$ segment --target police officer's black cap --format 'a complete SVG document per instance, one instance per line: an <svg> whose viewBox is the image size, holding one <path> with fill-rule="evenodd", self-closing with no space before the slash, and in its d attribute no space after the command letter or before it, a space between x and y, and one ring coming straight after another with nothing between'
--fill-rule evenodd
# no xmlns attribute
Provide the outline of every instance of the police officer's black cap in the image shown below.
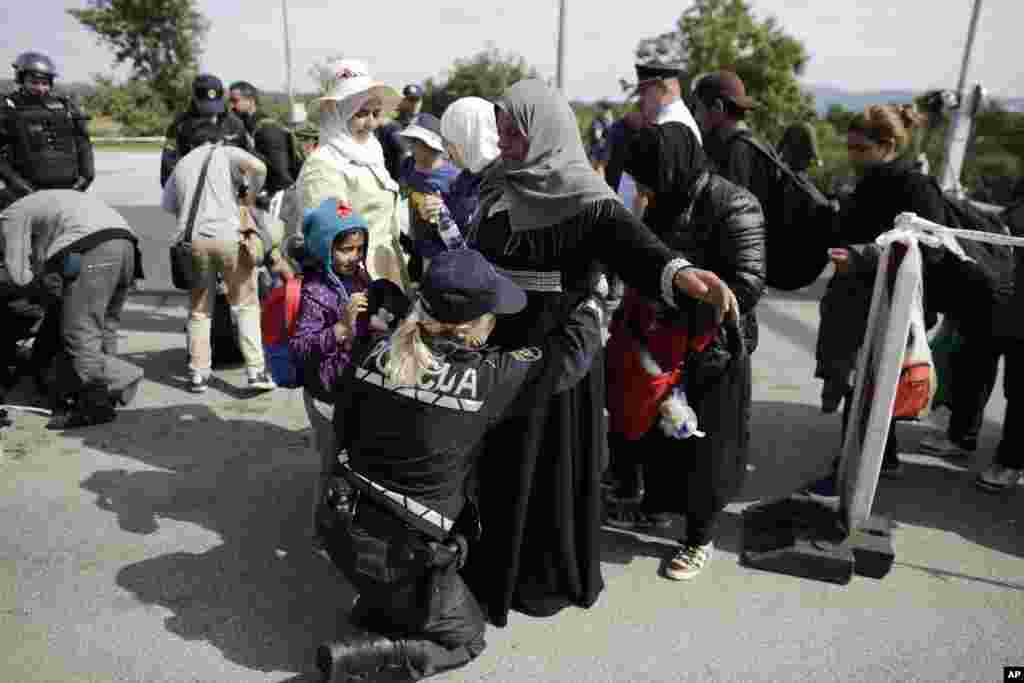
<svg viewBox="0 0 1024 683"><path fill-rule="evenodd" d="M458 249L440 253L432 259L422 280L420 290L422 305L429 315L440 322L452 324L459 324L473 321L488 313L503 315L517 313L525 307L527 300L524 290L508 278L498 273L482 254L472 249Z"/></svg>
<svg viewBox="0 0 1024 683"><path fill-rule="evenodd" d="M226 107L224 99L224 86L220 79L210 74L200 74L194 79L192 87L194 102L200 114L204 116L210 116L224 113Z"/></svg>
<svg viewBox="0 0 1024 683"><path fill-rule="evenodd" d="M637 63L635 66L639 88L653 81L672 78L680 78L684 72L682 65L667 64L656 62L648 62L646 63Z"/></svg>

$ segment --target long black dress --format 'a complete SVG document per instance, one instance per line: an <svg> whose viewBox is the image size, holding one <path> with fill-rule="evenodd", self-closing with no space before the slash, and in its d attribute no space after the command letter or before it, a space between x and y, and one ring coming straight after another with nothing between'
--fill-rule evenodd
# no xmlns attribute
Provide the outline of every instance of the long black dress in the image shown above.
<svg viewBox="0 0 1024 683"><path fill-rule="evenodd" d="M687 359L682 371L688 401L697 414L705 438L670 439L656 426L634 445L644 464L645 495L644 506L648 512L673 512L687 516L687 544L702 545L713 540L713 525L720 511L735 497L744 482L749 455L752 379L750 355L757 349L758 329L755 310L765 285L765 243L763 214L753 194L716 175L704 173L696 180L692 194L696 197L690 210L666 223L652 223L652 227L667 244L684 252L697 264L718 274L737 295L740 317L736 329L727 324L720 329L718 338L706 352Z"/></svg>
<svg viewBox="0 0 1024 683"><path fill-rule="evenodd" d="M471 553L465 573L469 584L494 625L505 626L510 607L534 616L548 616L571 604L589 608L603 589L599 558L600 476L606 461L606 440L603 357L598 357L587 376L574 387L560 394L544 393L524 397L515 415L489 435L479 462L479 499L484 537ZM528 306L519 314L501 320L490 341L513 348L539 344L589 289L596 262L601 262L646 296L663 298L670 262L682 256L669 249L615 199L596 201L575 217L549 228L513 233L507 211L489 213L492 202L482 206L482 221L471 237L472 245L528 291Z"/></svg>

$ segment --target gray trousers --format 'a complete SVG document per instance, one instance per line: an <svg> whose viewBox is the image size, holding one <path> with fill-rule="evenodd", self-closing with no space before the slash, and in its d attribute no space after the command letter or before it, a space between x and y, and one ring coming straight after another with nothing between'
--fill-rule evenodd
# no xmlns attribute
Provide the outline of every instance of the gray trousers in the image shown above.
<svg viewBox="0 0 1024 683"><path fill-rule="evenodd" d="M119 393L142 378L144 372L137 366L117 358L117 336L121 315L129 289L133 283L135 268L135 252L133 243L126 239L111 239L82 254L80 272L73 278L66 280L60 310L62 358L58 366L58 385L64 392L75 394L88 385L105 385L111 393Z"/></svg>

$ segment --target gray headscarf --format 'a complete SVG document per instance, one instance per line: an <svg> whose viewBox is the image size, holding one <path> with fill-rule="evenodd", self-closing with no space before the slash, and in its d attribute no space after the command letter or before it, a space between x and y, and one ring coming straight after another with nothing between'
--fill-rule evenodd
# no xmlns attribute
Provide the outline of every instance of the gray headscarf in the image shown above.
<svg viewBox="0 0 1024 683"><path fill-rule="evenodd" d="M507 90L496 106L512 116L529 140L528 158L521 162L503 160L496 170L509 205L510 222L513 232L551 227L577 215L593 202L605 199L619 199L602 177L593 170L585 154L575 116L565 99L541 80L531 79L518 82Z"/></svg>

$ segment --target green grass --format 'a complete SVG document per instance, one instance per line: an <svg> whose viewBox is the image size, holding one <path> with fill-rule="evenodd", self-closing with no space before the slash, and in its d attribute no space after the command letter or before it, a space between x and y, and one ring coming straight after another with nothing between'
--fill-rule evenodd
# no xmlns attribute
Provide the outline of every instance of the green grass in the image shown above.
<svg viewBox="0 0 1024 683"><path fill-rule="evenodd" d="M160 151L163 147L162 143L153 142L135 143L105 142L102 138L97 138L92 140L94 148L98 150L109 151L146 152Z"/></svg>

